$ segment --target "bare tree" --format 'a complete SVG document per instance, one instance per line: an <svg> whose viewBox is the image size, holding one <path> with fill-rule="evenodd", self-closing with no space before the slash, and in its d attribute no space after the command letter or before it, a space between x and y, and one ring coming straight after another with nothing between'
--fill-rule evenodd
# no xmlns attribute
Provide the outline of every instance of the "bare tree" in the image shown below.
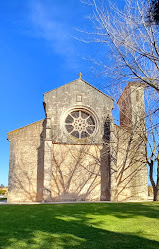
<svg viewBox="0 0 159 249"><path fill-rule="evenodd" d="M82 31L84 35L82 41L90 43L99 43L106 47L103 53L104 57L99 59L92 59L93 62L100 67L104 74L111 78L111 83L113 78L118 83L138 80L143 82L158 91L159 91L159 35L158 30L152 22L148 22L147 16L150 6L150 0L145 1L141 0L134 1L132 0L123 0L124 5L124 9L120 9L115 5L108 1L85 0L85 3L93 8L93 14L88 17L92 23L92 30L89 25L89 31ZM104 60L105 55L108 59ZM150 11L149 15L153 15Z"/></svg>
<svg viewBox="0 0 159 249"><path fill-rule="evenodd" d="M146 115L147 135L147 143L144 145L147 146L147 163L149 167L149 174L150 180L153 190L153 197L154 201L159 200L159 171L158 173L159 165L159 122L158 111L159 95L153 90L149 90L145 97L146 97L146 104L147 102L146 109L147 115Z"/></svg>
<svg viewBox="0 0 159 249"><path fill-rule="evenodd" d="M151 149L151 153L150 157L147 157L147 162L149 166L150 176L150 180L152 185L153 191L153 199L154 201L158 201L159 199L159 174L158 170L159 166L159 144L156 145L156 139L152 142L154 142L154 146L152 150L152 148L150 145ZM154 179L154 172L156 168L156 182ZM154 135L153 138L155 138Z"/></svg>
<svg viewBox="0 0 159 249"><path fill-rule="evenodd" d="M118 6L107 0L102 1L92 0L85 0L84 3L90 6L93 10L93 14L88 17L92 24L88 30L80 31L84 34L82 40L87 43L96 43L102 45L102 55L98 53L97 54L96 58L90 60L99 68L101 74L105 75L110 81L110 86L113 87L121 84L129 81L146 83L147 89L147 93L152 97L146 100L146 132L147 138L143 137L143 142L145 142L145 148L142 153L147 153L147 163L149 166L150 180L153 187L154 200L158 200L158 162L159 158L158 151L158 139L159 129L158 120L159 108L158 104L159 92L159 35L156 17L158 9L158 1L145 0L139 0L135 1L131 0L123 0L124 7L119 8Z"/></svg>

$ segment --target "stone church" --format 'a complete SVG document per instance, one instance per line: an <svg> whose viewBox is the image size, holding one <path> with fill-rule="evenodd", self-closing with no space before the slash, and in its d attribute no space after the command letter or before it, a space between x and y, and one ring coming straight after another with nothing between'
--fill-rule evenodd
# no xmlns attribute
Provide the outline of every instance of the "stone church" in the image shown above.
<svg viewBox="0 0 159 249"><path fill-rule="evenodd" d="M113 99L91 85L81 78L81 74L79 74L79 78L67 84L45 93L43 104L46 118L8 133L8 139L10 143L9 193L8 194L8 203L33 202L79 201L116 201L147 200L148 195L145 141L146 137L144 115L144 85L141 83L130 82L123 92L118 101L120 112L120 126L114 124L112 115L113 103Z"/></svg>

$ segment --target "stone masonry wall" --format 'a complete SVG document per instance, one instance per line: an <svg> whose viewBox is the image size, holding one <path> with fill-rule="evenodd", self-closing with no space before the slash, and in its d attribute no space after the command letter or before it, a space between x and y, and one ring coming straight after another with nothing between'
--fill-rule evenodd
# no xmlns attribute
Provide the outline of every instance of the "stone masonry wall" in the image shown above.
<svg viewBox="0 0 159 249"><path fill-rule="evenodd" d="M10 142L10 158L9 181L9 186L8 203L21 202L32 202L37 200L42 200L43 182L43 139L45 126L45 122L46 121L42 120L37 122L19 129L12 132L8 133L8 139Z"/></svg>
<svg viewBox="0 0 159 249"><path fill-rule="evenodd" d="M71 145L57 144L53 144L52 169L52 201L83 201L88 200L86 201L100 200L101 192L101 157L100 153L101 149L101 146L91 145Z"/></svg>
<svg viewBox="0 0 159 249"><path fill-rule="evenodd" d="M117 160L117 177L116 175L117 183L117 201L124 201L137 200L135 201L143 200L147 200L148 196L147 175L146 154L144 145L144 141L134 131L123 129L119 127L116 127L116 135L118 143L116 148Z"/></svg>
<svg viewBox="0 0 159 249"><path fill-rule="evenodd" d="M117 152L117 182L118 196L118 200L147 200L148 196L147 176L146 153L146 140L145 119L144 96L144 89L145 85L141 83L137 82L130 82L126 87L119 99L118 102L120 110L120 127L116 126L116 130Z"/></svg>
<svg viewBox="0 0 159 249"><path fill-rule="evenodd" d="M82 79L78 79L70 83L44 94L44 103L46 119L37 122L9 133L7 138L10 142L10 157L9 186L8 203L21 202L50 201L87 200L91 201L100 200L114 201L143 200L147 200L147 169L145 159L146 154L143 137L144 133L144 116L142 115L144 111L144 103L139 103L144 101L143 91L138 91L135 86L129 85L119 101L123 116L121 116L121 127L114 125L112 116L113 100L108 96L97 90ZM80 140L73 137L66 132L64 124L68 113L76 109L86 110L94 116L96 120L97 129L95 135ZM123 99L128 96L129 104L126 110L122 103ZM139 115L133 115L140 109ZM133 111L133 104L135 107Z"/></svg>
<svg viewBox="0 0 159 249"><path fill-rule="evenodd" d="M91 144L102 146L107 138L105 136L105 132L106 122L109 117L109 122L113 122L111 113L113 106L113 100L108 96L99 91L85 81L81 79L77 79L77 80L46 93L44 95L45 110L47 119L46 124L46 136L44 150L44 200L47 201L62 199L73 198L73 197L69 197L68 191L65 193L61 192L61 188L65 188L66 183L59 187L60 189L57 191L59 184L55 184L56 178L55 176L54 183L52 188L52 176L51 178L52 167L54 167L55 163L51 164L52 156L51 141L55 144L60 144L53 147L56 147L57 157L61 151L68 151L69 145L73 145L72 154L68 153L69 156L66 158L70 161L61 164L64 171L70 170L70 167L75 160L72 156L76 151L79 143L82 147ZM65 118L67 117L68 113L75 109L79 109L86 110L93 115L96 121L96 126L97 130L95 135L80 140L72 137L66 132L64 124L65 124ZM88 199L100 199L101 191L97 191L98 193L94 194L94 190L92 190L92 198L91 193L86 195L86 188L91 188L88 183L86 186L84 192L79 193L79 195L76 193L77 181L74 181L73 178L70 185L71 196L73 196L73 191L75 191L75 199L83 198ZM85 159L85 170L90 167L91 160L87 155L87 159ZM85 177L83 173L83 183L85 186L85 179L89 178L89 173L85 171ZM104 194L103 198L106 199L105 192L107 187L106 184L102 191ZM100 178L98 175L98 186L100 184ZM57 175L57 180L59 183L59 178ZM53 153L56 159L56 153ZM80 166L81 172L84 172ZM104 183L104 176L102 180ZM52 192L53 196L50 196ZM59 152L57 149L59 147ZM55 161L57 162L57 158ZM107 177L106 173L105 177Z"/></svg>
<svg viewBox="0 0 159 249"><path fill-rule="evenodd" d="M50 128L50 138L53 142L58 143L74 144L76 142L69 137L65 132L64 125L65 118L69 110L76 108L80 108L82 107L94 112L96 114L98 121L98 130L97 135L90 139L86 139L84 143L87 144L92 143L99 144L103 143L104 128L104 124L108 114L112 122L112 116L111 112L113 108L113 99L94 88L84 81L79 79L60 87L54 90L44 94L44 99L46 106L47 121L49 118Z"/></svg>

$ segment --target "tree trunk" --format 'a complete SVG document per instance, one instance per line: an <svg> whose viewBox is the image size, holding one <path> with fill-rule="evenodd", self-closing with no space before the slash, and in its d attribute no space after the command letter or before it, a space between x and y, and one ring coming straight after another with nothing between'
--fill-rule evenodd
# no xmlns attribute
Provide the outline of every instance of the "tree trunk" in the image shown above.
<svg viewBox="0 0 159 249"><path fill-rule="evenodd" d="M156 199L156 201L159 201L159 190L158 188Z"/></svg>
<svg viewBox="0 0 159 249"><path fill-rule="evenodd" d="M157 192L156 197L156 201L159 201L159 152L158 154L158 158L157 162L158 160L157 171L157 179L156 186Z"/></svg>
<svg viewBox="0 0 159 249"><path fill-rule="evenodd" d="M158 186L155 185L155 187L153 187L153 201L158 201L159 199L159 195Z"/></svg>
<svg viewBox="0 0 159 249"><path fill-rule="evenodd" d="M152 159L150 163L149 161L150 171L150 180L152 185L153 191L153 201L158 201L159 199L159 192L158 187L159 189L158 182L158 171L157 174L157 181L156 185L153 179L153 168L154 164L152 163L154 163Z"/></svg>

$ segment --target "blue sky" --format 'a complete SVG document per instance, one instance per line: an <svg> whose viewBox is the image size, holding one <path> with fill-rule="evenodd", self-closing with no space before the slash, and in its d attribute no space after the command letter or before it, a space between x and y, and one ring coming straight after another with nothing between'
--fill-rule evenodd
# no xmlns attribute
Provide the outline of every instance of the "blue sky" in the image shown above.
<svg viewBox="0 0 159 249"><path fill-rule="evenodd" d="M0 0L0 59L1 63L0 70L0 91L1 95L0 100L1 111L0 134L0 184L8 185L9 155L9 143L7 140L7 132L8 132L44 118L43 104L43 93L69 82L77 78L79 72L82 72L84 79L99 88L99 81L92 72L89 67L89 61L85 60L88 54L91 50L89 44L85 44L75 38L80 36L76 29L84 29L88 24L84 16L88 15L90 8L81 3L80 0L17 0Z"/></svg>

